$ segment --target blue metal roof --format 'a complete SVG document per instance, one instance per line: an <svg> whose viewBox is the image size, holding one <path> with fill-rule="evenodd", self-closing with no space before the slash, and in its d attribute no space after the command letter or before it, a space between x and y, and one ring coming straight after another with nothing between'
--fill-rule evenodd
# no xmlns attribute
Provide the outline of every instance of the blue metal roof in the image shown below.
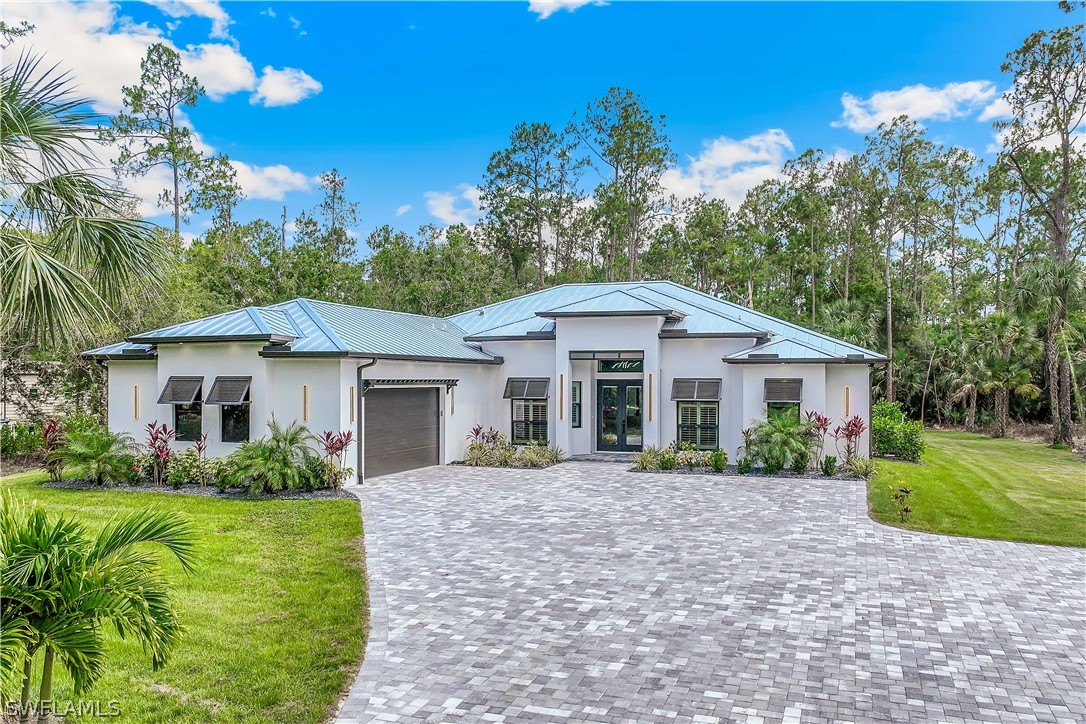
<svg viewBox="0 0 1086 724"><path fill-rule="evenodd" d="M621 314L625 315L650 314L669 316L680 319L686 315L671 306L662 305L653 301L623 290L614 290L594 296L536 312L541 317L576 316L590 316L608 314Z"/></svg>
<svg viewBox="0 0 1086 724"><path fill-rule="evenodd" d="M122 359L126 358L135 359L144 359L153 358L155 351L153 345L141 344L135 344L128 342L118 342L84 352L81 356L93 359Z"/></svg>
<svg viewBox="0 0 1086 724"><path fill-rule="evenodd" d="M594 304L588 301L602 298L615 299L613 293L622 292L663 308L673 309L686 315L682 320L667 320L662 330L665 334L677 336L719 335L748 336L753 339L789 340L803 346L806 355L817 354L833 360L844 359L869 362L885 360L880 354L669 281L644 281L561 285L451 316L449 320L466 329L471 339L484 341L489 337L505 337L539 329L528 321L539 313L580 304Z"/></svg>
<svg viewBox="0 0 1086 724"><path fill-rule="evenodd" d="M453 323L440 318L352 306L307 299L297 299L268 307L249 307L136 335L125 342L82 353L87 357L118 358L125 350L139 348L149 355L157 344L192 342L267 341L266 354L278 356L320 355L324 356L369 355L392 358L445 360L488 363L501 360L484 352L480 346L464 340L466 333Z"/></svg>

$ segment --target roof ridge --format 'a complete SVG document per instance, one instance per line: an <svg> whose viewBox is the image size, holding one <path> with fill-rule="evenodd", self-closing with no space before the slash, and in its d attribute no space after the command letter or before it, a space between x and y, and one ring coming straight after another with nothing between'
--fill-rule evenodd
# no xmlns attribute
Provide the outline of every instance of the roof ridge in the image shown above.
<svg viewBox="0 0 1086 724"><path fill-rule="evenodd" d="M247 310L247 308L236 308L227 311L195 319L177 323L164 327L133 334L125 338L125 341L133 337L142 337L159 332L163 332L177 328L208 320L215 319L238 313Z"/></svg>
<svg viewBox="0 0 1086 724"><path fill-rule="evenodd" d="M350 347L343 340L310 305L308 300L304 298L297 298L295 301L298 305L310 318L318 329L326 335L338 349L349 351Z"/></svg>
<svg viewBox="0 0 1086 724"><path fill-rule="evenodd" d="M299 298L293 301L303 300L310 303L324 304L351 309L394 314L419 318L429 320L440 320L444 322L448 318L433 315L429 315L374 307L369 307L349 304L327 300L314 299L308 298Z"/></svg>

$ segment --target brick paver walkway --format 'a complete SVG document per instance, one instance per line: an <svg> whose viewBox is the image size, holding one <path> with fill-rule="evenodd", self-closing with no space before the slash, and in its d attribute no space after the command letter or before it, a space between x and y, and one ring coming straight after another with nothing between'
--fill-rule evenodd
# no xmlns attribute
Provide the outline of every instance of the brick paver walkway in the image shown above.
<svg viewBox="0 0 1086 724"><path fill-rule="evenodd" d="M442 467L378 478L362 488L374 626L360 676L341 712L341 721L823 721L1085 721L1086 709L1086 550L916 534L878 525L868 518L862 483L633 474L616 464L566 463L543 471Z"/></svg>

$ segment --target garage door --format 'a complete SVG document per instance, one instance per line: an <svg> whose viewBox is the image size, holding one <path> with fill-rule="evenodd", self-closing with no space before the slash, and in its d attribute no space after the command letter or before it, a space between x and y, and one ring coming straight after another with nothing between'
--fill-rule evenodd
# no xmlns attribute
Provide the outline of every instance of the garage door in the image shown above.
<svg viewBox="0 0 1086 724"><path fill-rule="evenodd" d="M364 396L365 418L363 448L365 478L439 464L439 407L438 388L371 388Z"/></svg>

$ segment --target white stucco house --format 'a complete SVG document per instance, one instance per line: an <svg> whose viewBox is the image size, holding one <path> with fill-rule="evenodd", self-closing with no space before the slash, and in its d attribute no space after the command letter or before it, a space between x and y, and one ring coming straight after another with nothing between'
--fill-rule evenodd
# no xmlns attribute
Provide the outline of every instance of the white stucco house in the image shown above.
<svg viewBox="0 0 1086 724"><path fill-rule="evenodd" d="M869 420L871 369L887 360L881 355L667 281L561 285L441 319L299 298L267 307L251 307L132 336L129 340L83 353L108 366L108 425L142 440L147 422L165 422L179 432L178 449L206 432L211 455L228 455L243 441L266 434L266 420L299 421L315 432L353 430L357 441L351 457L361 478L462 459L470 430L477 424L496 427L518 444L542 439L571 455L630 451L683 439L705 448L724 448L734 460L743 429L771 414L824 413L836 423L855 414Z"/></svg>

